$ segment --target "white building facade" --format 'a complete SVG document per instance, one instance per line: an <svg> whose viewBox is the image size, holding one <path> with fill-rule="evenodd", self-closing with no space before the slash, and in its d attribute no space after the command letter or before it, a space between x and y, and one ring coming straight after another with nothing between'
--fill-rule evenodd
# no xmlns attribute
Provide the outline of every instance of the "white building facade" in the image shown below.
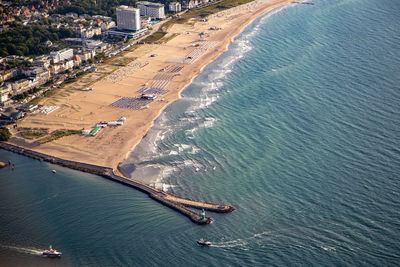
<svg viewBox="0 0 400 267"><path fill-rule="evenodd" d="M153 3L145 1L141 1L143 2L137 2L137 6L140 11L140 15L145 17L149 17L158 19L162 19L166 17L165 16L164 5L159 3Z"/></svg>
<svg viewBox="0 0 400 267"><path fill-rule="evenodd" d="M180 3L178 2L171 2L169 5L169 10L172 12L180 12L182 8Z"/></svg>
<svg viewBox="0 0 400 267"><path fill-rule="evenodd" d="M0 88L0 103L4 103L5 102L9 99L9 95L13 94L12 93L12 89L10 84L6 84L1 87Z"/></svg>
<svg viewBox="0 0 400 267"><path fill-rule="evenodd" d="M101 28L99 27L95 28L85 29L83 29L81 33L81 38L85 39L89 39L93 37L93 36L100 35L101 35Z"/></svg>
<svg viewBox="0 0 400 267"><path fill-rule="evenodd" d="M183 7L187 9L190 9L195 8L198 4L198 2L194 0L187 0L183 2Z"/></svg>
<svg viewBox="0 0 400 267"><path fill-rule="evenodd" d="M73 49L69 48L65 48L65 49L59 51L51 52L50 55L52 58L54 63L57 63L62 61L71 59L73 56Z"/></svg>
<svg viewBox="0 0 400 267"><path fill-rule="evenodd" d="M140 29L141 25L140 24L140 13L139 9L131 7L125 6L121 6L117 8L116 7L117 23L117 28L121 30L132 30L136 31Z"/></svg>

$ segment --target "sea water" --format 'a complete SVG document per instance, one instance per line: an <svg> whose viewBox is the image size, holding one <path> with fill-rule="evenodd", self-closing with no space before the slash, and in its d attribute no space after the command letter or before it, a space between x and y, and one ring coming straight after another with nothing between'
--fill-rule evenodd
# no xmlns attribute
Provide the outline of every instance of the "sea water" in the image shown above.
<svg viewBox="0 0 400 267"><path fill-rule="evenodd" d="M400 104L400 2L388 0L314 0L314 5L292 4L275 10L256 20L239 35L226 53L209 65L182 94L183 98L168 107L145 139L122 166L125 174L177 195L236 206L237 210L230 214L209 214L216 222L207 226L199 226L174 211L155 202L142 193L99 177L52 165L0 150L0 160L15 162L15 171L7 168L0 171L0 265L137 266L397 266L400 259ZM60 260L51 260L40 257L38 253L50 244L64 253ZM195 240L202 237L212 242L212 247L202 248L196 245Z"/></svg>

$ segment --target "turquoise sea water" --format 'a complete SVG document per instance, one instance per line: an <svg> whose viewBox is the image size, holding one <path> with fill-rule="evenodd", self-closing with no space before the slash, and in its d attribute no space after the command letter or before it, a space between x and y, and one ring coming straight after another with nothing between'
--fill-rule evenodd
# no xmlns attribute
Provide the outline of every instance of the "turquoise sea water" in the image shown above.
<svg viewBox="0 0 400 267"><path fill-rule="evenodd" d="M209 214L216 222L207 226L197 226L181 215L155 202L142 193L99 177L44 163L0 150L0 160L12 160L17 168L13 171L8 168L0 170L0 265L7 266L21 265L110 266L397 266L400 259L400 141L400 2L387 0L316 0L314 5L291 5L277 10L255 21L238 36L227 52L205 69L183 93L184 98L170 106L162 115L151 132L122 167L127 174L183 196L234 205L238 209L231 214ZM44 259L35 254L50 244L64 252L60 260ZM201 248L193 242L201 236L213 242L213 247Z"/></svg>

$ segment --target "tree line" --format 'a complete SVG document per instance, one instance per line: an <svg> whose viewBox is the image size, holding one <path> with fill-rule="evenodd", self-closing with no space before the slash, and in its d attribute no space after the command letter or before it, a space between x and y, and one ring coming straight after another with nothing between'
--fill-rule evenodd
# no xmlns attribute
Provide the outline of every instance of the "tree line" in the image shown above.
<svg viewBox="0 0 400 267"><path fill-rule="evenodd" d="M132 6L135 5L136 0L95 0L97 1L89 0L72 0L70 4L62 4L57 8L50 13L57 14L76 13L80 15L82 14L97 15L102 15L111 17L116 18L116 13L115 8L121 5L128 5Z"/></svg>
<svg viewBox="0 0 400 267"><path fill-rule="evenodd" d="M30 26L24 26L18 23L14 23L9 30L0 33L0 57L4 57L9 55L28 56L35 56L49 53L51 49L44 43L49 40L52 42L56 42L63 38L72 37L74 33L72 29L61 27L60 29L50 26L46 26L39 24L34 24Z"/></svg>

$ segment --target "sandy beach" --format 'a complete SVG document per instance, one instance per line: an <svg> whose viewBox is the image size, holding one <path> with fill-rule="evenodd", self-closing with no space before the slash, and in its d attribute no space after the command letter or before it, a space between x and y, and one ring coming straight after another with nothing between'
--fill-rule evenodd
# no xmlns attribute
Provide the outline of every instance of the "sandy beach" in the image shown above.
<svg viewBox="0 0 400 267"><path fill-rule="evenodd" d="M46 128L50 131L60 129L91 130L99 121L114 121L121 117L126 117L124 125L104 128L95 136L74 135L62 138L55 141L35 146L18 136L11 139L10 143L29 148L36 151L65 159L117 169L117 167L139 143L153 125L154 121L169 104L180 98L180 94L203 69L208 64L217 58L243 29L256 18L277 7L293 2L293 0L259 0L209 16L207 21L190 21L184 24L176 24L168 30L168 34L163 38L173 37L167 42L162 44L142 45L135 50L123 56L135 59L124 67L117 68L110 74L91 85L93 91L85 91L78 89L76 84L69 85L59 93L42 101L41 104L49 106L58 106L56 110L48 114L37 114L31 115L18 123L18 127L35 128ZM140 98L142 93L158 94L156 99L148 103L137 101L133 98ZM96 77L102 77L99 69ZM204 33L201 41L199 33ZM212 27L219 28L212 31Z"/></svg>

